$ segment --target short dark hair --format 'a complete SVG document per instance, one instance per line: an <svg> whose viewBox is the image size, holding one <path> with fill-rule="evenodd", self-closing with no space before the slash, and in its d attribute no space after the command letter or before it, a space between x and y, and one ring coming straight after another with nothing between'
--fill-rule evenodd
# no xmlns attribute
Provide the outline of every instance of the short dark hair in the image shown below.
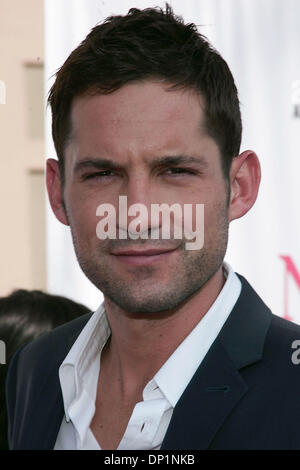
<svg viewBox="0 0 300 470"><path fill-rule="evenodd" d="M181 88L194 90L204 98L205 112L205 123L207 132L216 142L220 150L224 175L227 179L233 158L239 154L241 140L242 126L238 95L233 77L227 64L217 51L211 46L206 37L199 33L195 24L185 24L182 18L175 15L171 7L166 3L165 11L159 7L140 10L132 7L125 16L116 15L108 17L103 23L95 26L84 40L70 55L57 73L55 82L50 91L48 99L52 110L52 133L60 167L62 179L64 179L64 151L71 134L71 121L70 117L72 101L75 97L87 92L98 94L107 94L119 89L127 83L155 79L163 79L170 84L170 90Z"/></svg>
<svg viewBox="0 0 300 470"><path fill-rule="evenodd" d="M76 302L66 297L46 293L40 290L33 290L19 289L14 291L6 297L0 297L0 339L5 341L6 347L6 358L8 363L13 354L21 345L34 339L45 333L49 332L54 328L74 319L88 312L88 308L82 304Z"/></svg>

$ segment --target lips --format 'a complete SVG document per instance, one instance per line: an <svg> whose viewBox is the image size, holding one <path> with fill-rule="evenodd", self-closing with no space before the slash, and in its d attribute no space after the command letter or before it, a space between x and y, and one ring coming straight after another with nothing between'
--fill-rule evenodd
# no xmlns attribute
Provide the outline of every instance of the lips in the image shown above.
<svg viewBox="0 0 300 470"><path fill-rule="evenodd" d="M135 248L114 250L111 254L114 255L117 260L126 264L137 266L147 265L166 260L177 248L171 247L173 248L145 248L139 249Z"/></svg>
<svg viewBox="0 0 300 470"><path fill-rule="evenodd" d="M170 251L174 251L176 248L172 247L172 248L165 249L167 248L159 248L139 249L121 249L113 251L112 254L116 256L152 256L170 252Z"/></svg>

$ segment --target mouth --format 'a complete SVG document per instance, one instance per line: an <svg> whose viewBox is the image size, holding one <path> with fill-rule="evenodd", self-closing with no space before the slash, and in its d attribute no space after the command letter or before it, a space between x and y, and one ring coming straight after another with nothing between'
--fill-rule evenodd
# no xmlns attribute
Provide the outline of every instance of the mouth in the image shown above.
<svg viewBox="0 0 300 470"><path fill-rule="evenodd" d="M165 261L176 251L178 247L167 248L161 248L138 249L116 250L110 253L115 256L117 260L123 263L136 266L147 265L159 262Z"/></svg>

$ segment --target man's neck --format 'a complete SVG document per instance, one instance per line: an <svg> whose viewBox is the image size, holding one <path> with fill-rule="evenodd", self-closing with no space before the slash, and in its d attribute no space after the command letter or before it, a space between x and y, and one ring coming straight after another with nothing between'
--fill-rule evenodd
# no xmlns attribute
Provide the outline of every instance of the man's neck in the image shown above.
<svg viewBox="0 0 300 470"><path fill-rule="evenodd" d="M138 394L199 322L207 312L223 288L225 281L222 266L202 288L179 307L171 311L163 313L132 314L123 310L111 301L105 297L105 308L112 333L111 338L102 353L101 366L105 364L106 370L117 376L116 380L120 385L120 392L125 398L133 394Z"/></svg>

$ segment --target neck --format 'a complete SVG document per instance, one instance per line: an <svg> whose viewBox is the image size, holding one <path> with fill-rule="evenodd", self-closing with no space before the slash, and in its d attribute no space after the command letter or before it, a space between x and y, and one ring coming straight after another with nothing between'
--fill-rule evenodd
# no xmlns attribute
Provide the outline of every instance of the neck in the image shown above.
<svg viewBox="0 0 300 470"><path fill-rule="evenodd" d="M106 367L118 376L118 380L124 395L135 393L139 390L143 389L146 384L155 374L204 316L220 293L225 281L221 267L207 283L195 294L177 308L171 311L161 313L133 314L124 310L105 297L105 308L112 332L111 339L103 353L101 361L105 362Z"/></svg>

